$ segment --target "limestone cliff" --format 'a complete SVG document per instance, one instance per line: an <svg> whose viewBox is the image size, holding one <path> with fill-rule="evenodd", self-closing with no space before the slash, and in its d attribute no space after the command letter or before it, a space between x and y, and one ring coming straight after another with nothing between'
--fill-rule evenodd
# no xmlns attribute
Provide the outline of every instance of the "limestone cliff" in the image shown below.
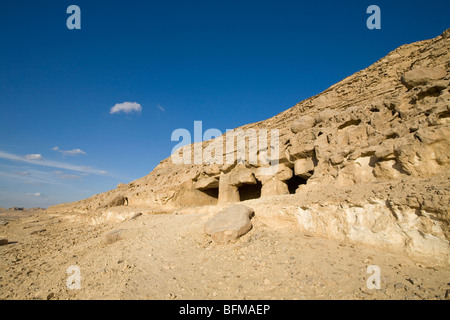
<svg viewBox="0 0 450 320"><path fill-rule="evenodd" d="M100 216L133 210L149 213L201 210L197 207L225 206L229 203L245 201L265 223L274 227L299 228L309 234L384 247L390 250L400 250L416 257L422 257L441 263L450 263L450 219L449 214L450 192L450 71L450 29L436 38L402 46L367 68L341 81L320 94L305 100L270 119L240 127L244 132L277 129L279 133L279 169L273 176L260 174L264 164L235 161L231 164L174 164L171 158L165 159L147 176L127 184L120 184L116 189L78 202L50 207L49 211L71 211ZM200 150L206 150L219 140L216 139L203 143ZM118 196L127 207L113 207ZM190 145L192 157L197 150L196 145ZM257 150L258 155L265 151L264 147ZM227 139L223 137L222 146L226 146Z"/></svg>

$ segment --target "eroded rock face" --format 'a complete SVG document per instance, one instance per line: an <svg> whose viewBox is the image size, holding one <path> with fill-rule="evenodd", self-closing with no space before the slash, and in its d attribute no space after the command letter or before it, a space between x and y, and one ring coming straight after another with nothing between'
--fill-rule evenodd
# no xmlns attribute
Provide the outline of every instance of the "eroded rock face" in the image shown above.
<svg viewBox="0 0 450 320"><path fill-rule="evenodd" d="M259 193L260 201L273 196L285 197L294 201L314 188L331 187L334 193L332 197L323 195L319 206L285 214L290 217L300 215L308 221L308 211L312 221L323 212L335 212L336 202L349 204L348 196L343 189L354 186L356 190L373 189L382 184L388 189L404 181L416 181L407 192L418 193L420 182L439 181L440 189L420 189L422 199L447 198L450 187L450 39L448 30L436 38L402 46L367 68L341 81L320 94L300 102L291 108L269 119L237 128L244 130L279 130L279 171L271 175L260 175L261 170L267 164L251 163L248 156L242 164L238 164L236 150L234 163L225 163L225 157L231 155L222 150L224 162L212 164L174 164L169 158L161 162L149 175L113 190L76 203L56 206L49 210L86 212L105 207L116 195L128 197L130 206L162 207L166 210L172 209L241 202L243 192ZM439 256L443 257L450 248L444 240L450 240L450 217L448 201L433 201L433 211L424 209L428 200L424 200L417 208L412 200L391 211L383 207L383 221L387 221L383 237L375 233L370 239L353 233L348 240L404 250L409 240L410 254L434 255L432 245L423 245L421 249L410 243L433 243L426 241L438 237ZM361 221L347 218L357 209L338 210L336 218L328 222L330 227L351 230ZM397 223L402 212L411 220L437 224L431 229L420 229L419 235L425 240L418 239L414 230L419 230L419 224ZM323 235L320 223L314 223L308 232ZM293 195L297 178L306 183ZM271 210L271 204L267 204L269 213L277 217L282 209ZM428 218L422 211L439 213L439 217ZM366 205L368 196L361 193L359 204ZM371 202L386 201L384 196L377 195ZM217 139L204 143L203 149L209 148ZM268 147L257 146L258 154L267 151ZM376 214L371 204L368 219ZM430 232L440 227L441 233ZM231 141L231 145L237 145L237 141ZM225 138L222 145L228 145ZM357 217L367 217L358 213Z"/></svg>
<svg viewBox="0 0 450 320"><path fill-rule="evenodd" d="M204 225L204 230L206 234L211 235L212 239L217 242L228 242L235 239L251 230L252 227L251 218L254 214L254 210L242 205L235 205L221 211Z"/></svg>

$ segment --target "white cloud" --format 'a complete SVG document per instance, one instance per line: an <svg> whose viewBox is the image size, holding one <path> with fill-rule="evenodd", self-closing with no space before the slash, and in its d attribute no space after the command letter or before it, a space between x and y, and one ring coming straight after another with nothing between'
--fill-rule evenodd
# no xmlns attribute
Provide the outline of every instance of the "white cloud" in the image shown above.
<svg viewBox="0 0 450 320"><path fill-rule="evenodd" d="M119 112L128 113L135 112L140 113L142 110L142 106L139 104L135 102L125 102L117 104L110 109L110 114L121 113Z"/></svg>
<svg viewBox="0 0 450 320"><path fill-rule="evenodd" d="M157 107L157 108L163 112L165 112L166 111L164 107L158 104Z"/></svg>
<svg viewBox="0 0 450 320"><path fill-rule="evenodd" d="M61 152L65 155L74 155L85 154L87 153L80 149L73 149L71 150L63 151Z"/></svg>
<svg viewBox="0 0 450 320"><path fill-rule="evenodd" d="M39 160L43 159L42 155L40 154L28 154L24 157L28 160Z"/></svg>
<svg viewBox="0 0 450 320"><path fill-rule="evenodd" d="M28 155L24 157L1 151L0 149L0 159L4 159L19 162L23 162L43 166L80 172L83 173L89 173L99 175L104 175L108 173L103 170L98 170L87 166L83 166L73 165L68 163L58 162L56 161L44 160L41 155L40 161L35 161L36 157L27 157Z"/></svg>
<svg viewBox="0 0 450 320"><path fill-rule="evenodd" d="M53 151L57 151L63 154L64 155L74 156L82 154L86 154L86 152L78 148L77 149L67 150L62 150L57 146L56 146L52 148Z"/></svg>
<svg viewBox="0 0 450 320"><path fill-rule="evenodd" d="M27 193L28 196L39 197L43 196L42 195L42 194L38 192L39 193Z"/></svg>

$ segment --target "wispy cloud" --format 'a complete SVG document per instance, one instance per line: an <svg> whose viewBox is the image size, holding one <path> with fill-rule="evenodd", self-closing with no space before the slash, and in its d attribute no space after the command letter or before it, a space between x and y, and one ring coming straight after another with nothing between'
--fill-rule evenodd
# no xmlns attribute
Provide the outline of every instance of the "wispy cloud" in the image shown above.
<svg viewBox="0 0 450 320"><path fill-rule="evenodd" d="M119 103L113 106L110 110L110 114L120 113L121 112L126 113L130 113L134 112L139 113L142 111L142 107L139 103L133 102L122 102L124 103Z"/></svg>
<svg viewBox="0 0 450 320"><path fill-rule="evenodd" d="M69 180L81 180L81 177L77 175L66 174L59 176L62 178L60 179Z"/></svg>
<svg viewBox="0 0 450 320"><path fill-rule="evenodd" d="M38 192L39 193L27 193L27 196L40 197L44 196L42 194Z"/></svg>
<svg viewBox="0 0 450 320"><path fill-rule="evenodd" d="M160 111L165 112L166 111L164 107L158 104L157 107Z"/></svg>
<svg viewBox="0 0 450 320"><path fill-rule="evenodd" d="M67 150L62 150L57 146L56 146L52 148L53 151L57 151L63 154L63 155L76 156L74 155L86 154L86 152L78 148L77 149Z"/></svg>
<svg viewBox="0 0 450 320"><path fill-rule="evenodd" d="M41 154L28 154L24 157L28 160L42 160L43 158Z"/></svg>
<svg viewBox="0 0 450 320"><path fill-rule="evenodd" d="M53 173L57 175L60 179L67 180L81 180L82 178L81 176L70 174L64 174L64 172L60 171L53 171Z"/></svg>
<svg viewBox="0 0 450 320"><path fill-rule="evenodd" d="M9 181L9 183L21 182L28 185L32 185L37 186L45 184L63 185L61 179L57 179L61 181L56 180L53 175L45 171L31 169L26 175L22 174L18 174L18 172L7 172L0 170L0 180L5 181Z"/></svg>
<svg viewBox="0 0 450 320"><path fill-rule="evenodd" d="M17 172L13 172L16 174L22 176L29 176L30 174L30 172L26 171L21 171Z"/></svg>
<svg viewBox="0 0 450 320"><path fill-rule="evenodd" d="M39 161L36 161L34 157L30 158L26 156L21 156L2 151L0 151L0 159L4 159L13 161L18 162L30 163L31 164L62 169L79 172L84 173L89 173L99 175L104 175L108 173L103 170L99 170L92 168L88 166L80 166L62 162L46 160L41 157Z"/></svg>

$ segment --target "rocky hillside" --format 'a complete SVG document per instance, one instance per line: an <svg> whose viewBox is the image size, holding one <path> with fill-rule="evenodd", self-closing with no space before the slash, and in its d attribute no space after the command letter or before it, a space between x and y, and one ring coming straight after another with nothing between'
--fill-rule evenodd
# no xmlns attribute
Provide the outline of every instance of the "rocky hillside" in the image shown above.
<svg viewBox="0 0 450 320"><path fill-rule="evenodd" d="M91 217L96 223L109 219L124 219L135 212L149 213L215 211L232 203L245 202L266 225L275 228L298 228L306 234L371 245L394 251L401 251L413 257L444 264L450 263L450 218L449 214L450 192L450 117L450 28L436 38L402 46L369 67L341 81L320 94L305 100L270 119L241 127L244 133L277 129L279 133L278 171L272 175L261 174L267 164L249 161L249 150L244 162L239 162L236 150L233 163L174 164L171 158L165 159L147 176L127 184L119 184L116 189L78 202L53 206L47 210L53 212L77 212ZM192 159L198 151L208 152L223 159L230 155L223 151L228 143L237 146L237 142L224 136L198 145L191 145L180 153ZM255 150L260 155L267 151L265 145Z"/></svg>

